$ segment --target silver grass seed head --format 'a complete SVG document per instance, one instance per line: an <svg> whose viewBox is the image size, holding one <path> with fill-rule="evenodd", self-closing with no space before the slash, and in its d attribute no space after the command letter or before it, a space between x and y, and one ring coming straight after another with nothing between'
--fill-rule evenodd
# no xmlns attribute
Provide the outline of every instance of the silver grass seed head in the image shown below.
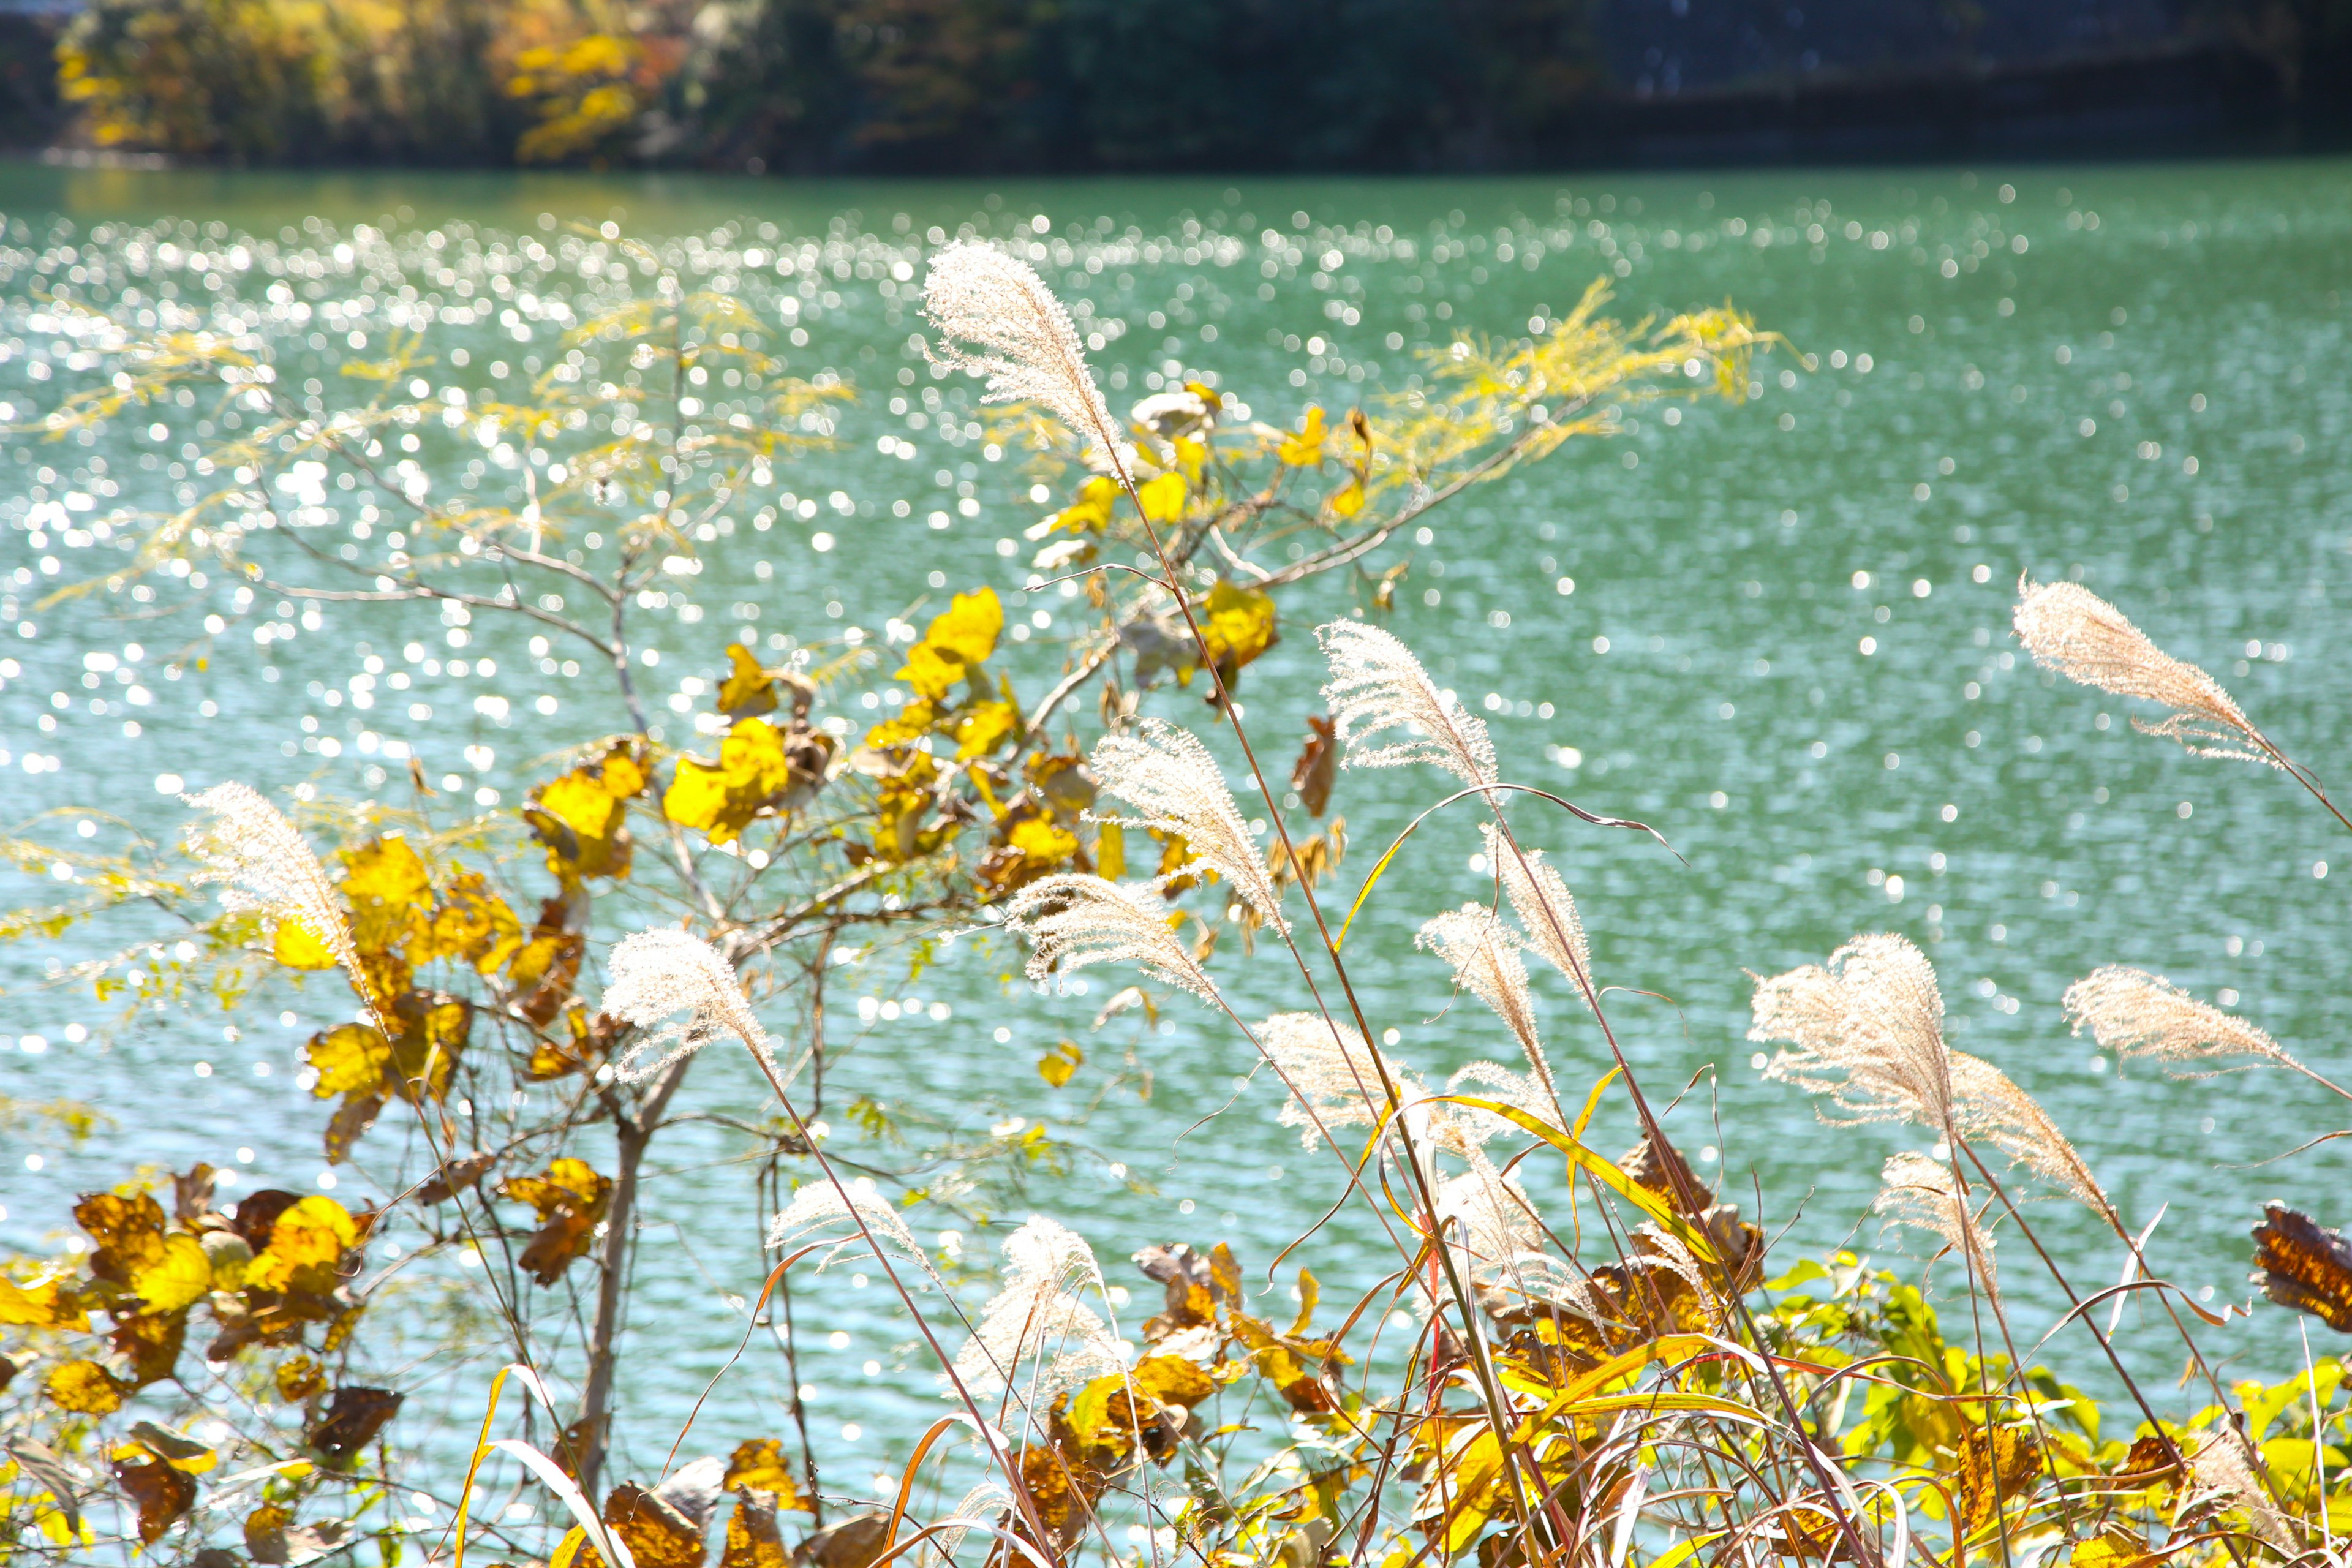
<svg viewBox="0 0 2352 1568"><path fill-rule="evenodd" d="M820 1272L845 1251L864 1248L867 1232L877 1244L918 1263L935 1283L941 1283L928 1256L894 1205L863 1176L846 1184L847 1198L829 1181L814 1182L797 1189L790 1204L772 1219L765 1244L772 1249L788 1248L816 1238L831 1239L818 1261ZM877 1254L877 1261L887 1265L887 1258Z"/></svg>
<svg viewBox="0 0 2352 1568"><path fill-rule="evenodd" d="M1186 989L1213 1005L1218 998L1213 983L1169 922L1169 915L1154 884L1119 884L1094 875L1066 873L1042 878L1021 888L1004 906L1004 923L1033 944L1025 973L1042 985L1055 974L1105 963L1134 963L1161 982Z"/></svg>
<svg viewBox="0 0 2352 1568"><path fill-rule="evenodd" d="M1328 662L1332 678L1323 689L1344 750L1343 766L1385 767L1427 763L1443 767L1473 786L1493 785L1499 778L1496 753L1486 726L1450 692L1438 688L1407 646L1387 630L1360 621L1340 620L1318 627L1318 637ZM1397 737L1379 746L1368 742L1392 731Z"/></svg>
<svg viewBox="0 0 2352 1568"><path fill-rule="evenodd" d="M622 1082L642 1081L716 1040L731 1035L763 1060L769 1057L769 1039L745 998L739 975L731 964L708 942L681 930L659 929L632 934L614 946L609 960L610 979L602 1010L649 1033L614 1064L615 1078Z"/></svg>
<svg viewBox="0 0 2352 1568"><path fill-rule="evenodd" d="M1953 1123L1972 1142L1988 1143L2111 1223L2120 1224L2111 1205L2083 1158L2037 1101L2000 1070L1981 1058L1961 1052L1951 1052L1948 1062L1954 1099Z"/></svg>
<svg viewBox="0 0 2352 1568"><path fill-rule="evenodd" d="M1086 345L1066 308L1032 267L992 246L961 240L934 254L925 285L924 311L943 337L935 361L985 378L985 400L992 402L1035 401L1044 405L1086 445L1124 470L1114 420L1087 363Z"/></svg>
<svg viewBox="0 0 2352 1568"><path fill-rule="evenodd" d="M1114 1334L1083 1298L1086 1290L1103 1291L1103 1276L1088 1244L1076 1233L1048 1218L1034 1215L1004 1241L1003 1287L985 1307L972 1334L956 1358L955 1373L976 1398L1012 1393L1037 1402L1125 1363Z"/></svg>
<svg viewBox="0 0 2352 1568"><path fill-rule="evenodd" d="M1999 1298L1992 1239L1983 1232L1964 1194L1958 1191L1949 1166L1916 1152L1891 1155L1882 1169L1882 1187L1872 1203L1872 1212L1891 1223L1919 1229L1938 1237L1978 1279L1990 1297Z"/></svg>
<svg viewBox="0 0 2352 1568"><path fill-rule="evenodd" d="M2243 1435L2232 1425L2224 1424L2207 1434L2188 1456L2190 1485L2182 1488L2176 1500L2176 1521L2207 1506L2240 1510L2246 1513L2253 1533L2264 1543L2292 1560L2301 1552L2289 1519L2278 1507L2256 1471L2260 1459Z"/></svg>
<svg viewBox="0 0 2352 1568"><path fill-rule="evenodd" d="M1583 997L1591 976L1589 943L1576 902L1556 868L1544 860L1541 849L1525 851L1524 860L1497 825L1491 822L1481 825L1489 864L1496 868L1503 886L1522 929L1526 947L1557 969Z"/></svg>
<svg viewBox="0 0 2352 1568"><path fill-rule="evenodd" d="M1472 992L1507 1024L1541 1078L1551 1077L1543 1058L1535 1016L1534 1000L1516 934L1489 908L1474 902L1425 921L1416 938L1416 946L1437 955L1453 969L1455 984Z"/></svg>
<svg viewBox="0 0 2352 1568"><path fill-rule="evenodd" d="M1266 860L1239 808L1213 754L1194 733L1155 718L1145 718L1130 734L1106 736L1095 748L1089 761L1102 792L1126 802L1142 815L1131 817L1089 814L1094 820L1180 835L1195 861L1215 870L1264 921L1284 934L1290 929L1279 911L1280 894L1268 873Z"/></svg>
<svg viewBox="0 0 2352 1568"><path fill-rule="evenodd" d="M1321 1137L1343 1128L1377 1126L1390 1115L1390 1100L1381 1077L1383 1068L1412 1131L1445 1152L1466 1156L1483 1135L1452 1108L1433 1104L1419 1076L1367 1043L1353 1028L1315 1013L1296 1012L1272 1015L1258 1028L1258 1041L1289 1089L1277 1123L1299 1129L1303 1146L1314 1150Z"/></svg>
<svg viewBox="0 0 2352 1568"><path fill-rule="evenodd" d="M331 881L300 831L259 793L243 783L228 782L181 798L186 805L207 815L190 832L186 847L205 868L200 879L221 885L223 904L233 911L258 913L274 924L291 921L333 954L373 1014L375 1010L372 987L361 967L355 945Z"/></svg>
<svg viewBox="0 0 2352 1568"><path fill-rule="evenodd" d="M2124 1059L2143 1056L2170 1062L2196 1062L2239 1057L2256 1058L2288 1066L2301 1066L2271 1036L2250 1022L2204 1002L2160 976L2126 966L2108 964L2073 984L2063 999L2063 1013L2077 1037L2088 1026L2097 1045Z"/></svg>
<svg viewBox="0 0 2352 1568"><path fill-rule="evenodd" d="M2166 654L2115 606L2072 581L2038 584L2021 576L2012 627L2036 661L2069 679L2116 694L2153 701L2171 710L2169 717L2153 723L2133 721L2143 732L2172 739L2195 754L2277 764L2262 736L2224 689L2202 668Z"/></svg>
<svg viewBox="0 0 2352 1568"><path fill-rule="evenodd" d="M1837 949L1825 966L1805 965L1771 978L1756 977L1749 1040L1784 1046L1762 1071L1768 1079L1789 1082L1832 1101L1850 1121L1911 1121L1939 1133L1948 1131L1952 1095L1940 994L1931 963L1914 945L1897 934L1859 936Z"/></svg>

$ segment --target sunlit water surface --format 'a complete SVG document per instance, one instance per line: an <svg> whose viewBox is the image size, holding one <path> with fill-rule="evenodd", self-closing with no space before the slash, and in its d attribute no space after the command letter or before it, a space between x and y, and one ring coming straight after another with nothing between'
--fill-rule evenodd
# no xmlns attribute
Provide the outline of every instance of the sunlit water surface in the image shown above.
<svg viewBox="0 0 2352 1568"><path fill-rule="evenodd" d="M2344 1144L2257 1165L2339 1121L2325 1092L2276 1072L2189 1083L2116 1070L2059 1019L2067 983L2111 961L2152 967L2240 1011L2339 1078L2352 966L2336 921L2352 846L2285 778L2133 734L2127 704L2039 676L2006 632L2019 574L2076 576L2221 679L2282 744L2331 778L2343 773L2347 465L2346 274L2352 168L2306 163L1501 181L806 185L738 181L237 176L0 170L0 395L24 418L91 377L41 297L61 277L126 311L237 312L299 383L397 325L426 322L450 385L519 385L606 279L566 225L614 220L755 299L802 374L834 368L860 389L837 451L784 469L637 633L662 651L657 697L718 672L721 646L756 609L759 635L870 633L938 586L1021 584L1036 507L1016 462L985 460L961 384L936 413L910 333L926 230L1055 238L1051 272L1117 333L1098 357L1118 403L1205 372L1266 418L1377 395L1452 331L1518 332L1605 275L1636 313L1733 299L1819 363L1769 355L1754 405L1660 415L1467 498L1418 544L1392 625L1491 721L1508 773L1656 826L1676 849L1522 813L1578 889L1625 1048L1688 1149L1778 1231L1782 1258L1849 1242L1891 1251L1862 1212L1902 1128L1834 1128L1752 1068L1745 975L1820 958L1857 931L1906 932L1939 967L1952 1036L2036 1093L2084 1154L2168 1272L2215 1305L2247 1299L2248 1226L2273 1194L2344 1221ZM623 721L607 684L536 674L526 627L481 616L459 651L429 609L340 606L289 621L194 578L37 609L43 595L123 560L93 524L190 485L201 407L112 423L93 446L11 438L0 496L0 777L12 827L55 807L100 807L100 846L181 821L164 775L359 794L405 762L511 805L551 749ZM939 1135L1041 1121L1068 1148L1001 1212L1055 1214L1094 1237L1143 1312L1152 1293L1119 1259L1149 1240L1230 1241L1257 1273L1333 1202L1337 1164L1301 1150L1237 1038L1181 998L1161 1032L1086 1026L1106 994L1052 998L1003 982L1010 954L964 946L916 980L880 959L842 973L827 1106L871 1095ZM79 1149L28 1133L0 1172L10 1250L58 1246L73 1193L121 1180L131 1162L213 1162L251 1185L316 1186L324 1108L299 1081L300 1042L341 1007L330 986L285 993L241 1039L200 1013L126 1017L59 973L151 930L133 923L0 949L0 1085L15 1098L93 1100L118 1130ZM733 1298L758 1289L760 1221L736 1139L704 1124L665 1135L647 1203L625 1370L621 1472L656 1468L684 1412L742 1334ZM862 1491L940 1406L931 1372L880 1286L835 1275L798 1310L828 1488ZM1483 891L1466 815L1418 837L1349 940L1366 1008L1433 1075L1496 1051L1494 1026L1411 943L1422 918ZM1356 592L1336 582L1289 596L1283 644L1248 673L1244 697L1267 753L1286 757L1319 677L1307 627ZM422 1360L432 1328L413 1317L373 1371L414 1394L404 1425L460 1450L491 1360ZM1441 779L1384 772L1343 776L1348 890ZM704 1415L698 1447L782 1428L783 1373L763 1341ZM1307 1248L1329 1300L1368 1289L1391 1264L1375 1226L1349 1213ZM2294 1321L2268 1308L2207 1340L2236 1369L2282 1375L2298 1356ZM2048 1202L2036 1226L2085 1280L2114 1279L2118 1248L2079 1207ZM1552 1059L1579 1089L1604 1064L1593 1030L1556 990L1547 1017ZM1051 679L1077 604L1045 598L1052 626L1003 657L1028 691ZM688 1081L687 1109L756 1110L748 1067L714 1058ZM2006 1231L2003 1276L2025 1330L2039 1334L2058 1298ZM436 497L512 479L454 441L420 458ZM1223 966L1247 1006L1299 1006L1294 976L1229 950ZM2174 1383L2178 1342L2143 1310L2124 1331L2154 1387ZM1034 1064L1065 1036L1088 1050L1073 1084L1048 1089ZM323 702L383 664L372 710ZM2104 1392L2078 1330L2051 1352ZM377 1198L366 1144L337 1195ZM10 901L71 896L35 866ZM1599 1141L1631 1142L1630 1115L1612 1099Z"/></svg>

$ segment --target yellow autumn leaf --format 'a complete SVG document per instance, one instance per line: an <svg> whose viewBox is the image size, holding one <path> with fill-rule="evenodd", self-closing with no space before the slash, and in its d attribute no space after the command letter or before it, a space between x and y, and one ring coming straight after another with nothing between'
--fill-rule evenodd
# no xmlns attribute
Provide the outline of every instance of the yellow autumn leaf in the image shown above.
<svg viewBox="0 0 2352 1568"><path fill-rule="evenodd" d="M192 1305L208 1296L213 1285L213 1266L201 1243L194 1236L177 1232L163 1238L162 1258L132 1272L129 1284L152 1312L169 1312Z"/></svg>
<svg viewBox="0 0 2352 1568"><path fill-rule="evenodd" d="M663 813L673 822L702 831L717 845L733 841L759 813L791 784L792 772L780 732L762 719L747 718L737 721L721 742L719 760L713 764L689 756L680 758L674 781L663 798Z"/></svg>
<svg viewBox="0 0 2352 1568"><path fill-rule="evenodd" d="M719 712L730 719L760 715L773 711L779 704L774 683L748 647L740 642L728 645L730 673L719 689L716 703Z"/></svg>
<svg viewBox="0 0 2352 1568"><path fill-rule="evenodd" d="M1003 608L993 589L984 585L971 593L954 595L950 608L933 619L923 639L929 646L958 655L968 664L982 663L990 657L1003 626Z"/></svg>
<svg viewBox="0 0 2352 1568"><path fill-rule="evenodd" d="M1278 641L1276 607L1270 595L1221 578L1207 595L1201 618L1202 637L1213 660L1226 676L1250 663Z"/></svg>
<svg viewBox="0 0 2352 1568"><path fill-rule="evenodd" d="M1366 489L1362 479L1359 477L1350 480L1349 484L1328 497L1328 505L1332 514L1341 519L1351 519L1362 510L1367 500Z"/></svg>
<svg viewBox="0 0 2352 1568"><path fill-rule="evenodd" d="M272 1227L268 1244L248 1267L246 1277L247 1288L283 1291L297 1290L323 1295L332 1291L336 1282L335 1268L344 1251L357 1244L359 1230L349 1212L332 1199L316 1194L298 1201L278 1215Z"/></svg>
<svg viewBox="0 0 2352 1568"><path fill-rule="evenodd" d="M394 1053L382 1033L368 1024L350 1023L317 1034L305 1047L305 1059L317 1074L313 1088L314 1097L324 1098L376 1088Z"/></svg>
<svg viewBox="0 0 2352 1568"><path fill-rule="evenodd" d="M273 939L273 959L281 965L297 970L314 971L335 968L340 962L339 957L299 921L286 920L278 921Z"/></svg>
<svg viewBox="0 0 2352 1568"><path fill-rule="evenodd" d="M48 1397L62 1409L78 1414L104 1415L119 1410L122 1402L122 1390L101 1365L87 1359L66 1362L53 1370L45 1383Z"/></svg>
<svg viewBox="0 0 2352 1568"><path fill-rule="evenodd" d="M1071 505L1049 519L1045 531L1099 531L1108 525L1115 510L1119 492L1116 484L1107 477L1098 475L1087 479ZM1032 530L1032 537L1038 537L1038 531Z"/></svg>
<svg viewBox="0 0 2352 1568"><path fill-rule="evenodd" d="M1105 822L1099 826L1096 857L1098 874L1107 879L1116 881L1124 879L1126 868L1123 827L1116 823Z"/></svg>
<svg viewBox="0 0 2352 1568"><path fill-rule="evenodd" d="M1018 729L1019 715L1011 702L1003 701L980 703L959 718L955 729L959 761L989 754Z"/></svg>
<svg viewBox="0 0 2352 1568"><path fill-rule="evenodd" d="M1032 866L1053 866L1068 859L1078 850L1078 839L1048 817L1031 817L1015 825L1007 835L1007 841L1021 851Z"/></svg>
<svg viewBox="0 0 2352 1568"><path fill-rule="evenodd" d="M497 972L523 942L519 918L479 872L459 869L448 880L425 935L412 946L412 955L419 963L446 956L465 960L484 975Z"/></svg>
<svg viewBox="0 0 2352 1568"><path fill-rule="evenodd" d="M1187 483L1181 472L1167 472L1140 485L1137 492L1145 519L1155 525L1180 521L1184 514L1187 497Z"/></svg>
<svg viewBox="0 0 2352 1568"><path fill-rule="evenodd" d="M70 1276L54 1275L23 1285L0 1277L0 1325L66 1328L87 1331L88 1319L72 1292Z"/></svg>
<svg viewBox="0 0 2352 1568"><path fill-rule="evenodd" d="M1301 432L1285 438L1276 449L1279 461L1286 466L1297 468L1316 466L1323 460L1325 444L1328 432L1326 416L1320 405L1310 405L1307 413L1305 426Z"/></svg>

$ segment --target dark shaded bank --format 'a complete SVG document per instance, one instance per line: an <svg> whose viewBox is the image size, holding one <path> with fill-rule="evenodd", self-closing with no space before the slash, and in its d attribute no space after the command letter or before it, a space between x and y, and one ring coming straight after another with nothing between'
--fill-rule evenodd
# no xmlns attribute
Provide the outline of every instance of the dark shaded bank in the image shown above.
<svg viewBox="0 0 2352 1568"><path fill-rule="evenodd" d="M0 147L100 146L219 164L493 167L541 163L829 174L1499 172L1591 167L2280 153L2352 146L2352 0L651 0L623 14L593 0L392 0L398 25L313 24L280 0L231 9L206 0L86 0L46 13L0 0ZM62 102L60 58L81 101Z"/></svg>

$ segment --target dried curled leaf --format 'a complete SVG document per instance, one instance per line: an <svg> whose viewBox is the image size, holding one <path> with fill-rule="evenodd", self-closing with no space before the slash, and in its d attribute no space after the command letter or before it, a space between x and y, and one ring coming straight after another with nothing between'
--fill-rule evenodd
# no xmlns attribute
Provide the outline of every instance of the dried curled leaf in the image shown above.
<svg viewBox="0 0 2352 1568"><path fill-rule="evenodd" d="M2273 1302L2317 1318L2337 1331L2352 1332L2352 1248L2337 1230L2320 1226L2311 1216L2276 1203L2265 1205L2263 1221L2253 1228L2256 1272L2250 1277Z"/></svg>
<svg viewBox="0 0 2352 1568"><path fill-rule="evenodd" d="M531 1205L542 1224L519 1261L543 1286L552 1286L575 1259L587 1252L610 1199L613 1182L577 1158L564 1157L553 1161L543 1176L511 1176L499 1185L501 1195Z"/></svg>
<svg viewBox="0 0 2352 1568"><path fill-rule="evenodd" d="M366 1445L397 1415L405 1395L383 1389L348 1385L335 1389L324 1416L308 1431L308 1442L314 1450L332 1460L341 1460Z"/></svg>
<svg viewBox="0 0 2352 1568"><path fill-rule="evenodd" d="M193 1508L198 1492L195 1480L142 1446L132 1451L146 1458L115 1458L111 1468L118 1484L138 1507L138 1532L142 1544L152 1545L169 1528Z"/></svg>

